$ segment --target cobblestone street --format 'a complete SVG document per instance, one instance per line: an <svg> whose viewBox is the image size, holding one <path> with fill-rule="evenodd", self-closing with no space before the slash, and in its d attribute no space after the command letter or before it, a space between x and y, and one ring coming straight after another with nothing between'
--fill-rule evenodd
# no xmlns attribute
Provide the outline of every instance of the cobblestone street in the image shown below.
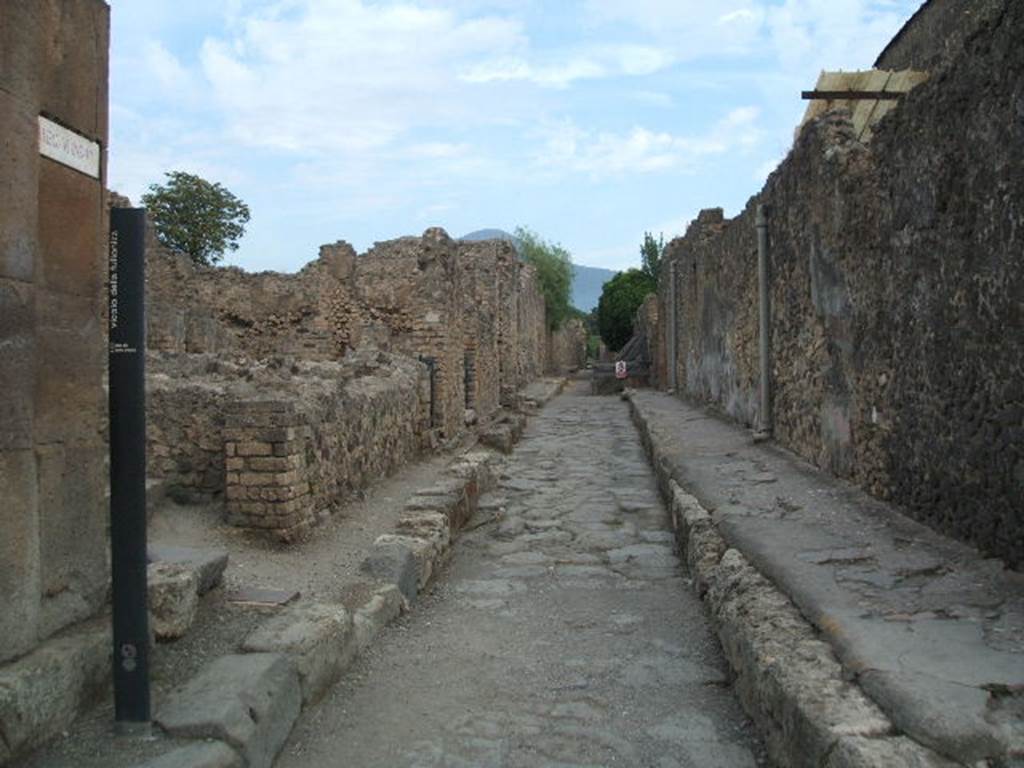
<svg viewBox="0 0 1024 768"><path fill-rule="evenodd" d="M761 747L733 695L723 659L675 553L666 514L625 404L616 398L589 396L585 384L577 383L536 416L504 470L498 491L481 499L481 509L455 547L453 559L430 595L386 631L381 641L320 704L305 712L279 759L278 766L628 766L745 768L761 764Z"/></svg>

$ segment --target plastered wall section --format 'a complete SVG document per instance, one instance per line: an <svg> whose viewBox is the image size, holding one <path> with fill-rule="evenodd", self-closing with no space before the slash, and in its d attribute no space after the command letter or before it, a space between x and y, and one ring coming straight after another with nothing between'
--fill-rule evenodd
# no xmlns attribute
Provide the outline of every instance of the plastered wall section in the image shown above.
<svg viewBox="0 0 1024 768"><path fill-rule="evenodd" d="M1019 568L1024 562L1024 209L1024 23L1024 4L1009 3L962 42L947 67L938 71L879 124L870 145L855 140L846 115L834 112L805 127L788 157L736 219L723 220L720 210L707 210L667 252L677 274L677 377L684 394L713 405L742 424L758 422L758 310L755 209L758 202L769 205L772 380L775 439L814 463L900 505L913 516ZM658 288L663 339L666 335L668 285L664 278Z"/></svg>
<svg viewBox="0 0 1024 768"><path fill-rule="evenodd" d="M105 147L107 138L107 96L108 6L94 0L43 0L0 4L0 350L0 639L0 662L22 655L56 630L95 611L105 597L106 555L103 447L100 436L106 410L101 382L105 363L99 306L103 281L105 228L102 187L105 165L101 159L101 179L94 179L39 155L38 116L42 113Z"/></svg>

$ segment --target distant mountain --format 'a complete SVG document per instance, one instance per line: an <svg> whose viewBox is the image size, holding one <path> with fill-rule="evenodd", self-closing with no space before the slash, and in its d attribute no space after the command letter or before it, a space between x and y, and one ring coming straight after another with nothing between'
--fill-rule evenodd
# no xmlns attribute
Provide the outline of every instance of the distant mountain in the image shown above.
<svg viewBox="0 0 1024 768"><path fill-rule="evenodd" d="M573 306L585 312L589 312L597 306L603 285L615 275L617 271L583 265L573 264L573 283L571 293L571 299ZM459 239L467 241L476 241L496 239L510 242L518 248L518 239L501 229L488 228L475 231L465 235Z"/></svg>
<svg viewBox="0 0 1024 768"><path fill-rule="evenodd" d="M573 264L574 277L572 288L572 302L575 307L585 312L589 312L597 307L604 283L616 275L616 271L600 268Z"/></svg>

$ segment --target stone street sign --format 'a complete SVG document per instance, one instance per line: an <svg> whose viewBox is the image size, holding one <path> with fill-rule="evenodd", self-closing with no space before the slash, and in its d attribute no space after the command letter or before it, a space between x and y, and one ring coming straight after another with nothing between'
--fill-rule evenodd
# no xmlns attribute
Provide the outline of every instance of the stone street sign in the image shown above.
<svg viewBox="0 0 1024 768"><path fill-rule="evenodd" d="M100 146L98 142L92 141L40 115L38 119L39 129L39 148L40 154L96 179L100 178Z"/></svg>

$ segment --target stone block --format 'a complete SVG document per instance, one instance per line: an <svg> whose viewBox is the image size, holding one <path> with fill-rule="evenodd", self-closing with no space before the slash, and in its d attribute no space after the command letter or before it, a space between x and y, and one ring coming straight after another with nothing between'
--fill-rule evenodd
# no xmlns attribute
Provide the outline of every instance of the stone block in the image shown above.
<svg viewBox="0 0 1024 768"><path fill-rule="evenodd" d="M273 443L252 441L253 442L244 442L236 444L235 449L236 455L244 457L261 456L271 456L274 452L274 448Z"/></svg>
<svg viewBox="0 0 1024 768"><path fill-rule="evenodd" d="M198 594L204 594L220 584L229 561L228 551L219 549L202 549L170 546L150 545L148 549L149 562L163 562L177 564L196 572Z"/></svg>
<svg viewBox="0 0 1024 768"><path fill-rule="evenodd" d="M193 623L198 606L199 577L196 571L181 564L170 562L152 562L147 569L149 608L152 629L158 639L165 640L180 638L185 635Z"/></svg>
<svg viewBox="0 0 1024 768"><path fill-rule="evenodd" d="M96 282L89 295L76 296L35 288L36 343L35 402L34 424L36 444L74 441L94 445L100 450L99 434L106 414L106 401L102 386L105 363L104 346L97 295L100 287Z"/></svg>
<svg viewBox="0 0 1024 768"><path fill-rule="evenodd" d="M188 744L138 766L138 768L245 768L242 759L230 746L218 741Z"/></svg>
<svg viewBox="0 0 1024 768"><path fill-rule="evenodd" d="M416 583L417 593L423 590L430 580L440 560L442 553L439 541L436 545L431 539L400 535L386 534L378 537L375 542L375 548L393 546L404 547L411 551L415 558L417 575Z"/></svg>
<svg viewBox="0 0 1024 768"><path fill-rule="evenodd" d="M105 142L107 134L107 62L109 43L109 8L105 2L52 2L40 3L40 20L45 37L42 46L42 66L40 82L40 110L87 135Z"/></svg>
<svg viewBox="0 0 1024 768"><path fill-rule="evenodd" d="M0 451L0 530L3 534L0 538L0 592L3 596L4 609L0 614L0 662L19 656L32 648L36 642L39 619L39 597L41 593L41 566L39 560L38 484L35 453L30 450L17 451Z"/></svg>
<svg viewBox="0 0 1024 768"><path fill-rule="evenodd" d="M46 158L41 158L39 168L39 213L38 256L36 278L37 285L62 295L74 295L95 300L99 296L104 272L100 265L104 254L104 200L102 187L99 180L87 176Z"/></svg>
<svg viewBox="0 0 1024 768"><path fill-rule="evenodd" d="M9 84L6 80L0 83L0 135L5 136L0 148L0 190L3 194L4 205L0 205L0 278L8 278L29 283L34 280L34 267L37 250L38 214L38 134L37 111L15 99L5 88ZM5 39L0 45L0 57L10 55L3 48L11 34L0 24L0 33ZM2 13L7 13L9 4L5 4Z"/></svg>
<svg viewBox="0 0 1024 768"><path fill-rule="evenodd" d="M287 738L300 711L301 697L298 674L292 661L282 654L260 654L227 655L216 659L184 685L171 692L156 714L155 722L172 736L190 738L210 738L222 740L240 752L248 768L270 768Z"/></svg>
<svg viewBox="0 0 1024 768"><path fill-rule="evenodd" d="M416 599L418 586L419 574L418 560L410 547L403 543L395 541L387 541L375 544L371 552L360 565L360 571L380 581L395 585L407 601L411 602Z"/></svg>
<svg viewBox="0 0 1024 768"><path fill-rule="evenodd" d="M74 634L47 642L28 655L0 669L0 733L10 752L16 756L39 746L69 726L81 710L97 699L110 679L111 638L106 622L98 622L82 628Z"/></svg>
<svg viewBox="0 0 1024 768"><path fill-rule="evenodd" d="M108 577L104 470L102 447L95 439L85 442L75 441L39 445L36 452L38 470L40 574L44 598L41 605L40 634L46 636L74 622L86 619L96 611L105 599Z"/></svg>
<svg viewBox="0 0 1024 768"><path fill-rule="evenodd" d="M403 612L407 604L402 594L396 586L388 585L376 591L372 598L355 612L353 619L353 624L356 643L359 653L363 652L373 641L379 632L389 623Z"/></svg>
<svg viewBox="0 0 1024 768"><path fill-rule="evenodd" d="M29 449L33 444L34 377L35 365L34 290L31 285L0 277L0 317L4 318L0 326L0 391L5 395L0 400L0 451Z"/></svg>
<svg viewBox="0 0 1024 768"><path fill-rule="evenodd" d="M353 620L344 606L321 603L300 603L289 608L261 624L246 637L241 646L243 652L280 653L291 657L298 671L304 707L315 702L338 680L357 652L353 630Z"/></svg>

